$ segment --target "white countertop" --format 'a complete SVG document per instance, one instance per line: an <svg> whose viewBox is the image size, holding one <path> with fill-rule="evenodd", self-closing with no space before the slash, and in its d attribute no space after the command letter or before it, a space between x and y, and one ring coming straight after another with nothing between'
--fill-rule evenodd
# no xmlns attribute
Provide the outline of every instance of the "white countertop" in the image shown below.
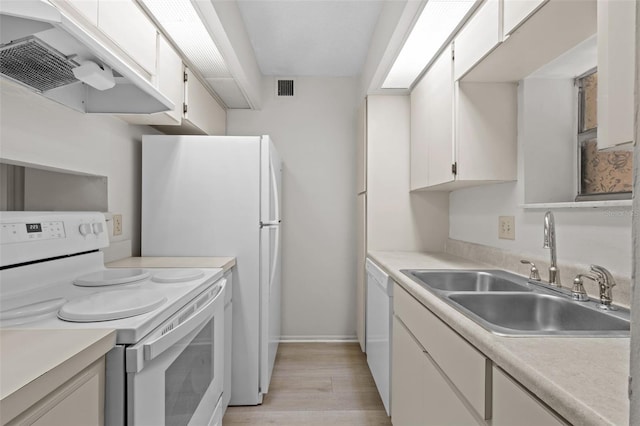
<svg viewBox="0 0 640 426"><path fill-rule="evenodd" d="M204 268L222 268L225 272L235 266L236 262L236 257L131 257L108 263L106 266L110 268L195 268L199 267Z"/></svg>
<svg viewBox="0 0 640 426"><path fill-rule="evenodd" d="M115 345L116 337L115 331L110 329L64 330L49 330L1 329L0 334L0 406L3 422L18 415L108 352Z"/></svg>
<svg viewBox="0 0 640 426"><path fill-rule="evenodd" d="M555 337L503 337L492 334L401 273L400 269L496 269L488 265L443 253L392 252L373 251L367 255L390 274L394 280L496 364L507 372L558 413L574 424L599 426L604 425L627 425L629 421L629 402L627 394L630 349L629 338L577 338Z"/></svg>

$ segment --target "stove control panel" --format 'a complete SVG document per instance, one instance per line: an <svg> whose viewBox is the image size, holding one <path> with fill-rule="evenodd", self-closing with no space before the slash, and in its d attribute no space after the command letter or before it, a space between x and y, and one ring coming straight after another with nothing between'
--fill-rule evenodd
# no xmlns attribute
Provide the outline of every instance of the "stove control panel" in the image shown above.
<svg viewBox="0 0 640 426"><path fill-rule="evenodd" d="M3 242L24 242L55 239L66 238L64 223L63 221L48 221L46 222L20 223L3 223L1 226L1 237Z"/></svg>

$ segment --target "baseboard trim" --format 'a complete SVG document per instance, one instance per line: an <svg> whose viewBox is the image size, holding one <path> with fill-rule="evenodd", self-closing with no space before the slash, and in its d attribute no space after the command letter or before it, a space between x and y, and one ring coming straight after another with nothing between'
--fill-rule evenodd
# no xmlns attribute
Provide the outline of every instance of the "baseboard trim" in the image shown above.
<svg viewBox="0 0 640 426"><path fill-rule="evenodd" d="M281 336L280 343L337 343L335 342L344 343L349 343L358 342L356 336Z"/></svg>

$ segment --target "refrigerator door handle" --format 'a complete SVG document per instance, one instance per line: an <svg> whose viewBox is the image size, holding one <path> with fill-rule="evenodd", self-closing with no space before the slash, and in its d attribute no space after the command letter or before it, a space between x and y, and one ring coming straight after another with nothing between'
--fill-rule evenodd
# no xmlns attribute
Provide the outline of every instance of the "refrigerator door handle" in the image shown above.
<svg viewBox="0 0 640 426"><path fill-rule="evenodd" d="M271 182L275 203L274 209L275 211L275 215L274 219L280 222L280 199L279 192L278 183L275 172L274 165L270 158L270 168Z"/></svg>
<svg viewBox="0 0 640 426"><path fill-rule="evenodd" d="M282 220L277 220L273 221L264 221L266 222L260 221L260 228L268 227L272 226L276 226L280 225L281 221Z"/></svg>

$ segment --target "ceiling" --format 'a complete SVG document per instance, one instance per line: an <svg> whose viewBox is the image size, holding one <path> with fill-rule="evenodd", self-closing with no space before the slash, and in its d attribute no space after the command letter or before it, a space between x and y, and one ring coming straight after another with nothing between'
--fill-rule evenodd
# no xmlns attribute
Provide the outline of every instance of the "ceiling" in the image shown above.
<svg viewBox="0 0 640 426"><path fill-rule="evenodd" d="M355 76L361 73L375 26L384 0L238 0L238 5L262 75L289 76L320 76L324 77Z"/></svg>

